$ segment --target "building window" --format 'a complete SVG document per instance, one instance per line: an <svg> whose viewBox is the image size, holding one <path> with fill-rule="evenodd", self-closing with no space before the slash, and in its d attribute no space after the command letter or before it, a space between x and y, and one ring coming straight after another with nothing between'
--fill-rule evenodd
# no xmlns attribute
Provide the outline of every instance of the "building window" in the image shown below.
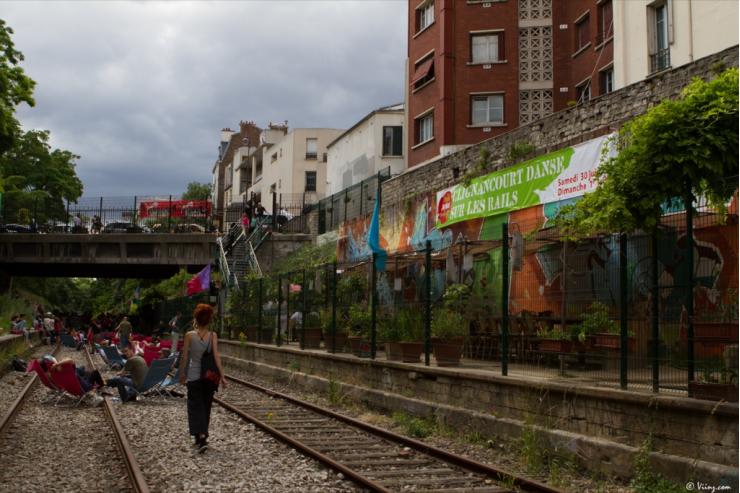
<svg viewBox="0 0 740 493"><path fill-rule="evenodd" d="M402 126L383 126L383 156L402 156Z"/></svg>
<svg viewBox="0 0 740 493"><path fill-rule="evenodd" d="M434 21L434 1L431 1L417 8L415 13L416 21L416 31L417 33L422 31L431 25Z"/></svg>
<svg viewBox="0 0 740 493"><path fill-rule="evenodd" d="M574 51L578 51L582 49L587 46L590 42L590 16L587 14L575 23L575 44Z"/></svg>
<svg viewBox="0 0 740 493"><path fill-rule="evenodd" d="M498 95L478 96L471 97L471 122L473 125L488 124L504 124L504 96L499 94Z"/></svg>
<svg viewBox="0 0 740 493"><path fill-rule="evenodd" d="M493 63L505 60L504 37L503 32L488 34L477 34L471 35L471 61L474 63Z"/></svg>
<svg viewBox="0 0 740 493"><path fill-rule="evenodd" d="M305 192L316 192L317 176L317 171L306 171L305 176Z"/></svg>
<svg viewBox="0 0 740 493"><path fill-rule="evenodd" d="M650 73L666 69L670 66L670 57L668 33L668 12L666 3L650 8L652 19L651 25L653 33L651 42L650 67Z"/></svg>
<svg viewBox="0 0 740 493"><path fill-rule="evenodd" d="M576 87L577 104L588 102L591 98L591 87L590 80L589 80Z"/></svg>
<svg viewBox="0 0 740 493"><path fill-rule="evenodd" d="M614 89L614 83L613 79L614 75L613 68L609 68L600 72L600 94L606 94L612 92Z"/></svg>
<svg viewBox="0 0 740 493"><path fill-rule="evenodd" d="M415 120L415 144L420 144L428 141L432 139L434 135L433 131L434 123L434 113L430 113Z"/></svg>
<svg viewBox="0 0 740 493"><path fill-rule="evenodd" d="M431 53L415 64L414 75L411 84L414 90L418 90L429 82L434 79L434 53Z"/></svg>
<svg viewBox="0 0 740 493"><path fill-rule="evenodd" d="M597 44L601 44L613 36L613 23L612 0L606 0L598 6L598 23Z"/></svg>
<svg viewBox="0 0 740 493"><path fill-rule="evenodd" d="M306 138L306 147L305 160L313 160L317 159L317 138Z"/></svg>

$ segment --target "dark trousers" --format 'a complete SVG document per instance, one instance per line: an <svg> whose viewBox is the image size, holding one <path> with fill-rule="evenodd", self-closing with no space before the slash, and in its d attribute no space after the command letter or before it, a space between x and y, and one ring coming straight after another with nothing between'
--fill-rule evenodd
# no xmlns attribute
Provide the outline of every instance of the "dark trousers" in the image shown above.
<svg viewBox="0 0 740 493"><path fill-rule="evenodd" d="M111 387L117 387L121 401L122 402L127 402L135 393L132 379L128 377L115 377L108 380L107 385Z"/></svg>
<svg viewBox="0 0 740 493"><path fill-rule="evenodd" d="M187 405L189 430L190 434L197 437L200 434L204 434L207 438L210 419L211 410L215 389L213 385L208 382L201 380L196 381L187 382Z"/></svg>

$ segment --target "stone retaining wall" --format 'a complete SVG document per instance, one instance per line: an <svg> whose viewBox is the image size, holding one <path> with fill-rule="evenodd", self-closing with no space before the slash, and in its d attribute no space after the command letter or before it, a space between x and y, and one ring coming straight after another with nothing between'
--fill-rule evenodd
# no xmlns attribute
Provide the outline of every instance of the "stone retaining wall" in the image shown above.
<svg viewBox="0 0 740 493"><path fill-rule="evenodd" d="M417 414L424 414L423 410L446 406L515 424L513 430L527 423L549 430L601 440L614 446L639 447L650 434L657 452L692 461L704 461L734 467L738 460L738 405L593 387L512 377L503 377L492 373L418 366L386 361L362 359L349 355L302 351L292 348L223 341L222 354L270 367L295 371L365 389L367 393L377 392L395 397L388 401L388 410L404 409ZM422 408L400 403L399 398L427 403Z"/></svg>

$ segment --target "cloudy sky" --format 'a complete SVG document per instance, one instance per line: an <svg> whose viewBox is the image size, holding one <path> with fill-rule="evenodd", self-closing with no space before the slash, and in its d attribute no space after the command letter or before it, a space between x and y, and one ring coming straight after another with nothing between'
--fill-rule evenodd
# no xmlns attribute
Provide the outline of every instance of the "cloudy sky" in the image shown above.
<svg viewBox="0 0 740 493"><path fill-rule="evenodd" d="M13 41L26 58L23 67L37 83L35 108L24 107L17 113L25 128L50 129L53 145L79 154L78 172L85 186L85 197L181 193L189 181L210 182L221 127L238 128L239 120L253 120L259 125L288 120L290 127L347 128L374 108L403 101L404 62L406 50L406 1L347 1L273 0L267 1L129 3L94 1L64 2L2 2L0 16L15 30Z"/></svg>

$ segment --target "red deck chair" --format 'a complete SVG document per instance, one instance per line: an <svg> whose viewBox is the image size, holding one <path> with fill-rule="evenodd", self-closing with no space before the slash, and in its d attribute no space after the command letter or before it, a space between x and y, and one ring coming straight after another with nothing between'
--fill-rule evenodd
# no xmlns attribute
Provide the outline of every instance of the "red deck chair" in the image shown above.
<svg viewBox="0 0 740 493"><path fill-rule="evenodd" d="M33 359L28 363L26 371L29 372L35 372L43 385L52 391L52 393L49 400L54 400L58 401L63 395L63 391L59 388L50 380L49 376L43 369L40 364L39 360Z"/></svg>
<svg viewBox="0 0 740 493"><path fill-rule="evenodd" d="M94 345L94 334L92 330L92 328L89 328L86 336L87 342L91 347Z"/></svg>
<svg viewBox="0 0 740 493"><path fill-rule="evenodd" d="M158 359L160 354L160 348L152 348L147 346L144 349L143 357L147 365L147 366L151 366L152 361Z"/></svg>
<svg viewBox="0 0 740 493"><path fill-rule="evenodd" d="M75 366L72 362L68 362L61 365L54 371L50 371L51 381L67 395L76 401L73 406L77 408L87 394L82 388L77 378Z"/></svg>

